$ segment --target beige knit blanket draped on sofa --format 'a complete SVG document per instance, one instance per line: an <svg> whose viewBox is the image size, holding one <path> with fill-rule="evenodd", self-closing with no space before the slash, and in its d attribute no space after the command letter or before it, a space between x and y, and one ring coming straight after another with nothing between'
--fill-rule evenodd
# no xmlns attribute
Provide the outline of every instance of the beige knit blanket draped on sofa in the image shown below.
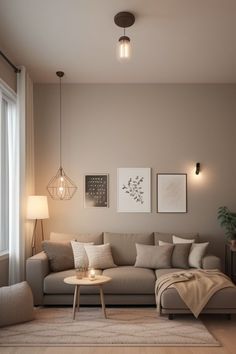
<svg viewBox="0 0 236 354"><path fill-rule="evenodd" d="M218 291L224 288L231 287L235 287L235 286L228 277L224 274L217 270L206 270L199 269L195 270L189 270L166 274L161 276L157 279L155 289L157 309L160 311L161 307L161 297L163 293L166 289L171 287L176 289L179 295L186 305L194 315L197 318L202 310L205 306L211 297Z"/></svg>

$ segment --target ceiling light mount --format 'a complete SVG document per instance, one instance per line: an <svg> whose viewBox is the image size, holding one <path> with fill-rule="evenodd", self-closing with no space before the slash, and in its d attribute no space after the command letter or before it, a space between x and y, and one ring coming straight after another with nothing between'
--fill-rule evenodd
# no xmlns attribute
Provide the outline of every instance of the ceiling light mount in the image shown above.
<svg viewBox="0 0 236 354"><path fill-rule="evenodd" d="M132 26L135 22L135 17L132 13L128 12L120 12L115 15L114 20L115 24L120 27L125 28Z"/></svg>
<svg viewBox="0 0 236 354"><path fill-rule="evenodd" d="M62 78L64 76L64 72L62 71L57 71L56 74L59 78Z"/></svg>

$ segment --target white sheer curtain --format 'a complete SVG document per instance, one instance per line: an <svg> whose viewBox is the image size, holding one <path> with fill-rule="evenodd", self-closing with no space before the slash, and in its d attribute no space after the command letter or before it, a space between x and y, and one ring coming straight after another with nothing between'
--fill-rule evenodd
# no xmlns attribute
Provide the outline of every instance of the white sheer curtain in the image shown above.
<svg viewBox="0 0 236 354"><path fill-rule="evenodd" d="M32 225L27 222L25 214L27 196L34 193L34 145L33 102L33 85L31 79L23 66L20 73L17 78L17 112L14 123L13 116L9 116L9 160L11 166L9 170L9 283L13 284L25 279L25 258L30 254L29 249L29 241L32 229Z"/></svg>
<svg viewBox="0 0 236 354"><path fill-rule="evenodd" d="M8 125L8 145L9 167L9 283L12 284L21 280L21 269L22 265L20 264L21 256L21 244L19 228L20 228L20 217L19 200L20 178L19 168L20 154L20 145L19 122L15 107L12 105L8 105L8 117L7 121Z"/></svg>
<svg viewBox="0 0 236 354"><path fill-rule="evenodd" d="M5 98L3 94L2 82L0 82L0 167L1 171L0 176L0 254L8 252L9 246L9 241L8 243L9 237L9 170L8 147L7 121L8 111L8 99L5 95Z"/></svg>

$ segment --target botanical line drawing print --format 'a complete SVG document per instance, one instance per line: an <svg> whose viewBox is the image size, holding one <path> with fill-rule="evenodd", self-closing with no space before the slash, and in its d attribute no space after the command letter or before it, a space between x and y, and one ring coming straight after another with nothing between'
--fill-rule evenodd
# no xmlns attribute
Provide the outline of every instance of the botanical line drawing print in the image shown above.
<svg viewBox="0 0 236 354"><path fill-rule="evenodd" d="M130 177L127 183L127 185L123 184L122 190L123 189L125 193L129 194L129 196L137 202L143 204L144 202L143 198L144 196L143 186L142 185L144 181L144 177L142 177L136 176L134 179Z"/></svg>

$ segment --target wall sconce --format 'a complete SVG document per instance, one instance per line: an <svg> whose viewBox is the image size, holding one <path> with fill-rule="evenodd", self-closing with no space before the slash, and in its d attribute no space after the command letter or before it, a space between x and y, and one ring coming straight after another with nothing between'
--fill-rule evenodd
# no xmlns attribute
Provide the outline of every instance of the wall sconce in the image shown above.
<svg viewBox="0 0 236 354"><path fill-rule="evenodd" d="M195 173L197 176L200 172L200 164L198 161L196 164L196 169Z"/></svg>
<svg viewBox="0 0 236 354"><path fill-rule="evenodd" d="M125 29L133 25L135 21L135 17L132 13L128 12L120 12L115 15L114 20L115 24L120 27L124 28L124 34L119 39L117 51L117 55L119 60L123 62L128 60L130 58L131 54L130 37L126 36Z"/></svg>

